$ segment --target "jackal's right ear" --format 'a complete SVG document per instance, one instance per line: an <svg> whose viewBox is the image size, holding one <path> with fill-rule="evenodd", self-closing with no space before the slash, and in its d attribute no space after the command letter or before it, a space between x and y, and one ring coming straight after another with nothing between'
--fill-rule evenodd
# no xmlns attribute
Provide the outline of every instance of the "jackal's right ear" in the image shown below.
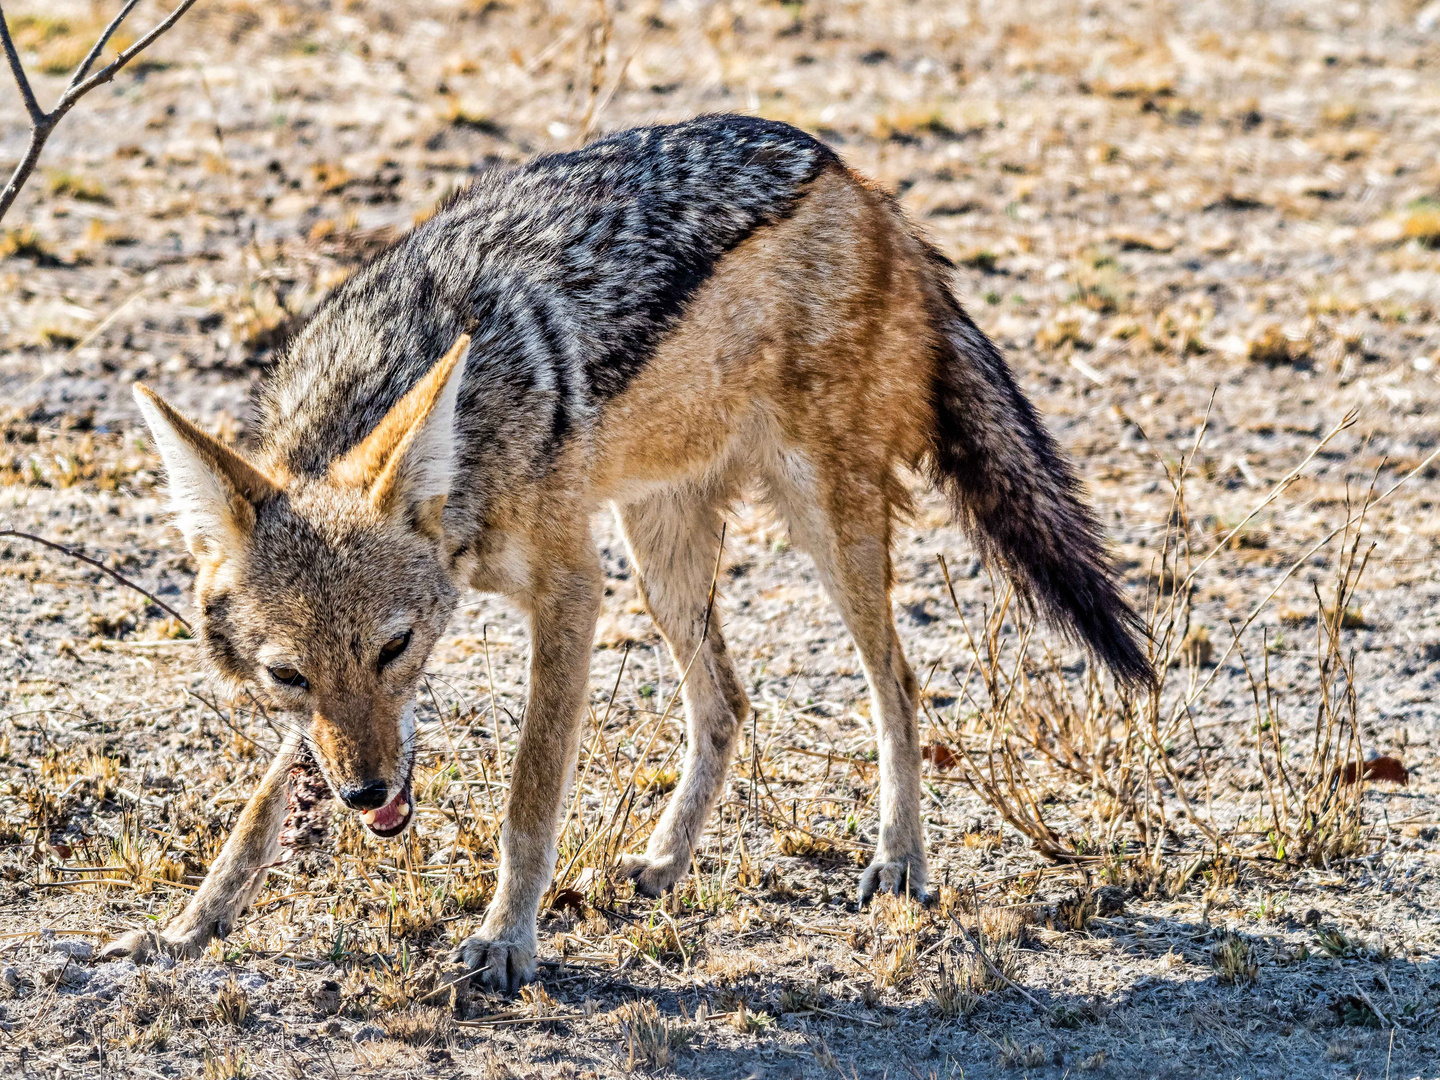
<svg viewBox="0 0 1440 1080"><path fill-rule="evenodd" d="M200 429L142 383L134 386L134 396L148 425L165 466L171 506L188 548L198 557L218 555L244 543L254 523L255 506L279 492L279 486L246 459Z"/></svg>

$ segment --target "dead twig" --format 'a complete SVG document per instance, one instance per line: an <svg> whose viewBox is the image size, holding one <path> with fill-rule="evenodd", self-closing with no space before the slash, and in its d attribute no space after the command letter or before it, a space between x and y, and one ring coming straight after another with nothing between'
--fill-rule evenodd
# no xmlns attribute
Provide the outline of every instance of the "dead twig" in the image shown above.
<svg viewBox="0 0 1440 1080"><path fill-rule="evenodd" d="M8 529L0 529L0 538L11 537L32 541L59 552L93 567L103 572L119 583L141 594L177 620L189 631L193 630L189 623L180 613L143 587L99 561L73 549L36 535L18 530ZM0 207L0 215L3 215L3 207Z"/></svg>
<svg viewBox="0 0 1440 1080"><path fill-rule="evenodd" d="M52 109L47 112L38 103L10 34L2 7L0 7L0 41L31 122L30 140L25 153L0 196L0 221L5 216L34 169L49 137L58 123L86 93L109 81L136 56L172 27L196 0L182 0L169 15L132 45L118 54L109 64L90 75L90 70L122 23L138 4L140 0L126 0L118 14L110 21L72 75L63 93Z"/></svg>

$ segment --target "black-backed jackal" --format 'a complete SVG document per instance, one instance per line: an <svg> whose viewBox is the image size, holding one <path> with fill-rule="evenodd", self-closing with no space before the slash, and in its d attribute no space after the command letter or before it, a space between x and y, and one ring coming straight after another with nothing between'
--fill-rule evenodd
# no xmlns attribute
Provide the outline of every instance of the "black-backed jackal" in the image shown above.
<svg viewBox="0 0 1440 1080"><path fill-rule="evenodd" d="M414 696L424 665L465 587L508 594L530 619L530 686L506 813L497 891L481 928L458 952L488 986L512 990L535 971L537 907L552 875L557 817L573 769L603 578L588 523L601 503L615 508L651 613L680 666L695 658L683 691L688 727L684 773L645 851L624 862L638 889L659 894L682 876L719 793L748 703L715 618L705 619L723 509L744 483L755 483L815 563L858 648L871 689L879 739L880 815L878 847L858 886L863 901L880 889L923 898L927 892L915 678L901 651L890 606L892 520L906 501L897 468L928 469L987 560L1007 571L1019 592L1130 684L1149 681L1150 669L1079 485L997 351L952 296L949 263L915 233L891 199L847 169L830 149L794 128L749 117L722 116L622 133L514 170L488 172L338 289L288 345L263 394L257 446L245 457L214 441L143 386L136 395L165 462L177 522L200 567L195 589L205 656L221 678L260 684L296 728L188 909L159 934L138 930L115 941L110 954L193 953L232 927L277 854L290 758L304 740L336 794L380 837L400 834L413 816Z"/></svg>

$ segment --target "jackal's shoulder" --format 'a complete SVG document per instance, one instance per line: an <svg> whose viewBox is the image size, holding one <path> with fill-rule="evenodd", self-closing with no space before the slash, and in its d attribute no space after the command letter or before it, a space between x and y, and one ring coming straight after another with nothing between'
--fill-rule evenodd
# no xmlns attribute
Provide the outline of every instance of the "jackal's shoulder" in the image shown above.
<svg viewBox="0 0 1440 1080"><path fill-rule="evenodd" d="M476 398L497 388L509 395L503 407L526 412L532 426L547 428L540 452L549 453L587 416L626 388L723 257L756 231L789 217L818 175L838 159L822 142L789 125L745 116L706 116L688 122L619 132L573 152L549 155L517 167L490 169L440 206L432 217L358 272L327 301L287 349L265 393L261 421L266 440L298 471L321 470L377 420L463 329L473 334L472 356L463 393L462 423L488 411Z"/></svg>

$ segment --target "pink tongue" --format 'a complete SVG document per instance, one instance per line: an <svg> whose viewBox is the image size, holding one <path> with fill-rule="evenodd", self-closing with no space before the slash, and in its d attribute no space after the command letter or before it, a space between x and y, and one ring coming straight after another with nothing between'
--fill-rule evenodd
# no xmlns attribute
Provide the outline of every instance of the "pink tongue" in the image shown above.
<svg viewBox="0 0 1440 1080"><path fill-rule="evenodd" d="M402 824L403 818L399 808L401 804L408 801L408 790L403 789L390 803L376 811L373 821L370 823L372 828L379 831L387 831Z"/></svg>

